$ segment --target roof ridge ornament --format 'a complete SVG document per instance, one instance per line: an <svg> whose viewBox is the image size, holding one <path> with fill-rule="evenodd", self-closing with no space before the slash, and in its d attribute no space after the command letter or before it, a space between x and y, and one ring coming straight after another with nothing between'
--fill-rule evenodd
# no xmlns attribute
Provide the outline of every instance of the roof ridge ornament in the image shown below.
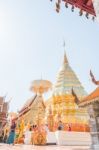
<svg viewBox="0 0 99 150"><path fill-rule="evenodd" d="M75 92L73 87L72 86L71 92L74 97L74 100L77 105L79 105L80 101L76 93Z"/></svg>
<svg viewBox="0 0 99 150"><path fill-rule="evenodd" d="M96 80L91 70L90 69L90 74L92 82L96 85L99 85L99 81Z"/></svg>

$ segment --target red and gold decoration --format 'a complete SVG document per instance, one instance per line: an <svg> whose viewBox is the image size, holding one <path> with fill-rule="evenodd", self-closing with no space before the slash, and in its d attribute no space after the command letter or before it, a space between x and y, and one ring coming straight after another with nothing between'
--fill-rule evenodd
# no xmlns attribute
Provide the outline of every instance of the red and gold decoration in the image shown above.
<svg viewBox="0 0 99 150"><path fill-rule="evenodd" d="M85 11L87 13L85 15L87 19L89 18L89 14L93 16L92 18L94 21L94 18L96 15L93 5L93 4L92 0L56 0L56 12L59 13L61 8L61 3L64 2L66 8L69 8L67 7L71 6L71 10L73 13L75 8L79 8L80 9L79 14L79 16L82 16ZM51 0L49 1L53 1L55 0Z"/></svg>

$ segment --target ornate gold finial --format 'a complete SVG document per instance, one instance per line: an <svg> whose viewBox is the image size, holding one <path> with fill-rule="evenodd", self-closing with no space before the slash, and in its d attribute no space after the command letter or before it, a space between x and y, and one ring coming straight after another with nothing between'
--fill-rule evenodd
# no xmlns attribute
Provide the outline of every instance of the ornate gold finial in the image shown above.
<svg viewBox="0 0 99 150"><path fill-rule="evenodd" d="M64 59L63 63L65 64L69 62L68 61L66 54L65 47L65 40L63 44L64 50Z"/></svg>

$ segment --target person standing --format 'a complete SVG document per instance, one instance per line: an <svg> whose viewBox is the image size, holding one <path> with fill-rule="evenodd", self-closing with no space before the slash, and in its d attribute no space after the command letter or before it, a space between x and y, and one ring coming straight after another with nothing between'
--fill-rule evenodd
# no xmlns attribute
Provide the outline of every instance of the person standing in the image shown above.
<svg viewBox="0 0 99 150"><path fill-rule="evenodd" d="M68 131L71 131L71 126L72 125L68 124Z"/></svg>
<svg viewBox="0 0 99 150"><path fill-rule="evenodd" d="M59 121L58 128L58 130L63 130L64 126L63 128L63 124L62 121Z"/></svg>
<svg viewBox="0 0 99 150"><path fill-rule="evenodd" d="M32 134L32 130L31 126L28 130L27 128L24 135L25 136L24 140L24 144L28 144L26 145L31 144Z"/></svg>
<svg viewBox="0 0 99 150"><path fill-rule="evenodd" d="M11 127L10 128L10 132L7 140L7 144L13 144L14 146L14 141L15 133L16 125L14 120L12 120Z"/></svg>
<svg viewBox="0 0 99 150"><path fill-rule="evenodd" d="M7 127L4 131L3 142L6 143L7 143L8 134L8 130Z"/></svg>

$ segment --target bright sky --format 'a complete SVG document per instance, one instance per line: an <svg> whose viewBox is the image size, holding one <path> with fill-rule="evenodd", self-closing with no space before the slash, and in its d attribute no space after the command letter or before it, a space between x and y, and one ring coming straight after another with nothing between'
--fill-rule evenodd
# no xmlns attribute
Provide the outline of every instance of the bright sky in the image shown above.
<svg viewBox="0 0 99 150"><path fill-rule="evenodd" d="M42 73L43 78L51 81L54 83L56 79L56 75L61 65L64 51L63 46L63 39L65 39L66 45L66 52L71 66L76 73L78 77L82 83L86 91L90 93L96 87L90 82L89 71L91 68L97 79L99 79L99 23L94 22L90 19L88 20L84 17L80 17L76 10L73 14L70 9L66 9L63 5L61 9L61 13L57 14L55 11L55 5L48 0L0 0L0 95L2 96L8 93L6 99L9 100L12 96L12 100L10 104L10 111L14 111L18 110L33 93L29 91L30 85L33 80L41 78Z"/></svg>

